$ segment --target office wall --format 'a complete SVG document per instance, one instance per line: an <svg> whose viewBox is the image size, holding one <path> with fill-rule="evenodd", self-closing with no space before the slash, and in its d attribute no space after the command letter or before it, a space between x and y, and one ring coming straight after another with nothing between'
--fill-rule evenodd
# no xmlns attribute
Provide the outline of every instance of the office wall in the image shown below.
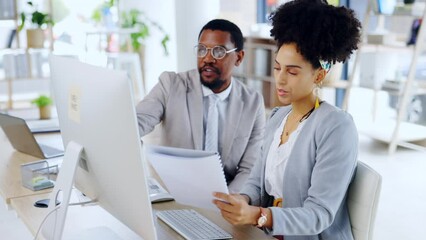
<svg viewBox="0 0 426 240"><path fill-rule="evenodd" d="M196 67L196 59L193 53L193 46L197 43L197 39L200 28L209 20L218 16L219 10L219 0L200 1L198 0L171 0L153 1L127 0L120 3L123 10L132 8L136 8L142 11L153 20L161 25L170 36L169 47L169 56L164 56L162 48L160 44L161 36L157 31L151 31L152 37L149 38L146 44L147 46L145 55L146 59L145 67L146 71L145 74L147 90L149 91L158 81L158 76L164 71L185 71Z"/></svg>
<svg viewBox="0 0 426 240"><path fill-rule="evenodd" d="M217 18L220 10L220 1L218 0L201 1L197 0L176 0L176 10L175 8L176 15L177 43L178 63L177 67L178 71L184 71L196 67L196 58L193 52L193 47L197 44L199 31L205 23L214 18Z"/></svg>
<svg viewBox="0 0 426 240"><path fill-rule="evenodd" d="M148 91L154 86L158 79L159 74L163 71L168 70L176 71L176 45L173 39L176 31L173 20L175 16L174 12L175 4L174 0L151 1L131 0L127 0L123 1L120 1L120 11L127 10L135 8L145 13L149 18L163 27L165 31L170 35L171 40L168 44L169 51L169 55L165 57L163 49L160 43L163 35L158 31L152 27L150 32L151 36L146 40L145 57L145 84Z"/></svg>
<svg viewBox="0 0 426 240"><path fill-rule="evenodd" d="M244 36L250 35L250 29L257 21L256 16L257 18L257 1L237 0L220 0L220 13L219 17L222 18L227 19L233 22L239 26Z"/></svg>

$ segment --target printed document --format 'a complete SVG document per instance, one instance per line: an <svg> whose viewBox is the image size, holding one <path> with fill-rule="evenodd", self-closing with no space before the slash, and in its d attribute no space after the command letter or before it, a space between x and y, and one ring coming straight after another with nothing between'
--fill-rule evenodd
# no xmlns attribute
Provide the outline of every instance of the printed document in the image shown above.
<svg viewBox="0 0 426 240"><path fill-rule="evenodd" d="M175 199L179 203L196 207L218 211L218 208L211 202L214 198L212 192L221 192L228 193L228 190L225 178L220 157L217 153L198 150L175 148L150 145L145 145L146 156L164 183L171 194Z"/></svg>

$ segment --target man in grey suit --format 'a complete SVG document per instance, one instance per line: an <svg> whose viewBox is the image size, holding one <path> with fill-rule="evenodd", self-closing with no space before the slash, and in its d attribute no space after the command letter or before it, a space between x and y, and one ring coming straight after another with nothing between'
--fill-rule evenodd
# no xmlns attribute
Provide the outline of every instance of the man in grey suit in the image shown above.
<svg viewBox="0 0 426 240"><path fill-rule="evenodd" d="M234 67L240 65L244 57L242 32L237 26L228 20L216 19L209 22L201 29L195 50L197 57L197 69L179 73L171 72L165 72L160 75L159 81L149 94L138 104L136 109L141 137L152 131L157 124L162 123L162 143L167 146L183 148L216 151L220 154L226 179L230 192L238 192L247 178L254 163L260 156L265 120L265 113L262 95L248 88L239 81L232 78L232 71ZM211 119L216 119L216 125L212 124ZM215 126L213 132L211 126ZM210 145L213 140L213 147Z"/></svg>

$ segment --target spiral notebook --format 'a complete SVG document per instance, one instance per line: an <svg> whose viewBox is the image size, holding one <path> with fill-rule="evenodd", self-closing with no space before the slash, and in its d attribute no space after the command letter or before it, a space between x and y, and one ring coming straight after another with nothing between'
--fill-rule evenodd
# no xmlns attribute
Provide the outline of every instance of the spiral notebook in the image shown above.
<svg viewBox="0 0 426 240"><path fill-rule="evenodd" d="M228 193L228 190L220 157L217 153L198 150L175 148L149 145L145 145L145 150L147 158L162 180L171 194L175 199L179 203L205 209L209 209L218 211L218 208L211 202L214 198L212 192L221 192Z"/></svg>

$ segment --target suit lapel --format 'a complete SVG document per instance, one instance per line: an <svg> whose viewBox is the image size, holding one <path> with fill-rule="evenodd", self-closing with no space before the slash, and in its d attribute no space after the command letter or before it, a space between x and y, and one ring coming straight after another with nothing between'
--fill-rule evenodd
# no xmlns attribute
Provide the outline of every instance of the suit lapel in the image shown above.
<svg viewBox="0 0 426 240"><path fill-rule="evenodd" d="M242 111L244 106L244 103L240 95L239 87L236 81L233 80L233 86L230 93L229 98L228 106L226 115L227 117L226 123L223 127L222 141L222 159L227 159L231 149L232 149L232 144L236 135L241 116Z"/></svg>
<svg viewBox="0 0 426 240"><path fill-rule="evenodd" d="M202 150L203 148L203 131L204 133L203 124L203 101L202 97L201 84L199 78L198 72L192 71L190 75L191 79L188 84L187 97L187 106L189 114L189 117L192 134L194 146L195 149Z"/></svg>

